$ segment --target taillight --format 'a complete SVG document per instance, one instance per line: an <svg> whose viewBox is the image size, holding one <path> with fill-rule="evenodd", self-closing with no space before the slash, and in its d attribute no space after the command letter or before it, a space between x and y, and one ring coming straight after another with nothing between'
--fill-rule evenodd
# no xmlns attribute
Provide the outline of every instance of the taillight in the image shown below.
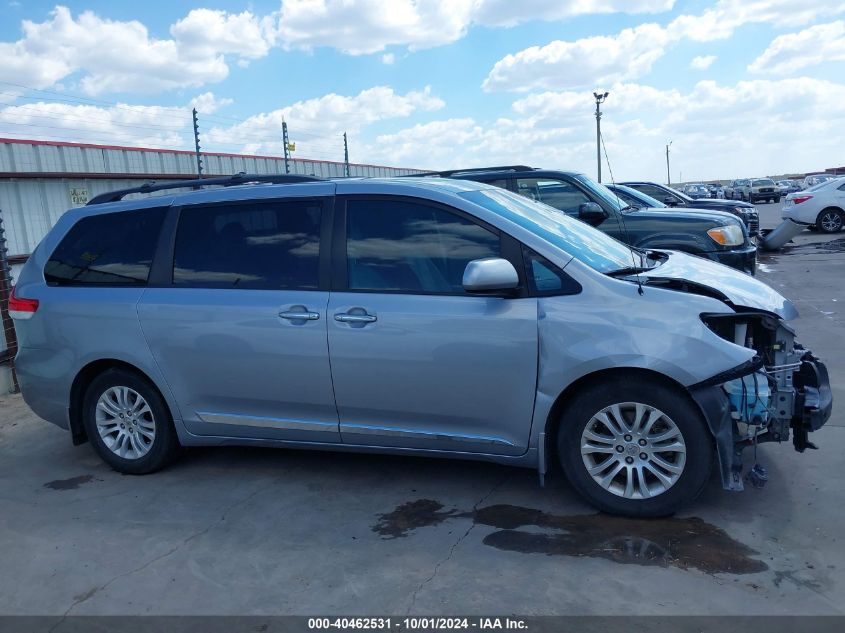
<svg viewBox="0 0 845 633"><path fill-rule="evenodd" d="M9 314L11 318L19 320L25 320L31 318L37 310L39 305L39 301L34 299L26 299L17 297L15 293L15 287L13 287L9 299Z"/></svg>
<svg viewBox="0 0 845 633"><path fill-rule="evenodd" d="M792 199L793 203L795 204L799 204L804 202L812 198L814 196L810 195L806 195L802 196L797 196Z"/></svg>

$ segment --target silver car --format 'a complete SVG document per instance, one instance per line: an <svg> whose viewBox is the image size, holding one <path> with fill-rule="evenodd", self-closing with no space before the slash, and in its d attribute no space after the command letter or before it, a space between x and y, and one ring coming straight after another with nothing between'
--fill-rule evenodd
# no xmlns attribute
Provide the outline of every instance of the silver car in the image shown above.
<svg viewBox="0 0 845 633"><path fill-rule="evenodd" d="M16 364L24 397L36 414L70 432L75 445L87 440L115 470L138 475L164 467L182 446L238 444L468 458L537 469L541 478L558 461L575 489L597 508L614 513L642 516L666 515L698 496L716 463L725 489L742 489L742 449L757 442L792 440L799 451L811 445L807 436L827 421L833 404L825 365L796 343L787 321L797 315L792 303L758 280L727 267L679 252L635 250L552 208L501 189L476 182L415 178L244 184L129 200L123 195L175 185L147 186L102 196L64 214L26 263L10 304L20 343Z"/></svg>

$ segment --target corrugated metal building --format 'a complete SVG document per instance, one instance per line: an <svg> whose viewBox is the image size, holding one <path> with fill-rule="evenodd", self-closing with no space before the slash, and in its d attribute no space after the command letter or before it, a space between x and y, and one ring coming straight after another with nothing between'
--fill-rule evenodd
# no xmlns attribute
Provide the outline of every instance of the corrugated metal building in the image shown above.
<svg viewBox="0 0 845 633"><path fill-rule="evenodd" d="M72 207L84 205L92 196L112 190L138 185L139 181L196 178L196 154L184 151L0 138L0 206L5 224L9 253L14 258L29 254L64 211ZM208 177L233 175L242 172L260 174L285 174L284 158L217 153L203 153L203 175ZM345 163L294 158L289 160L290 173L329 177L344 177ZM372 177L406 175L420 170L351 163L348 168L352 177Z"/></svg>

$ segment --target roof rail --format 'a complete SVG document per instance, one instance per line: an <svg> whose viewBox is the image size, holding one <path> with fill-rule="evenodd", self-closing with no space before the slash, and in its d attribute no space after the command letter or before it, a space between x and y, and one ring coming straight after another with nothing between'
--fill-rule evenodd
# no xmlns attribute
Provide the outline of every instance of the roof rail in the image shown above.
<svg viewBox="0 0 845 633"><path fill-rule="evenodd" d="M178 180L167 182L158 182L152 181L140 186L118 190L97 195L86 204L91 205L119 201L129 194L138 193L149 193L168 189L189 188L197 189L207 186L221 186L225 187L246 184L255 182L277 184L294 183L316 181L322 181L323 179L311 176L288 174L248 174L241 172L232 176L209 178L201 178L186 180Z"/></svg>
<svg viewBox="0 0 845 633"><path fill-rule="evenodd" d="M508 165L506 166L496 166L449 170L445 171L432 171L405 175L404 177L437 176L448 177L456 174L467 173L487 172L492 171L511 171L515 172L532 171L536 168L523 165Z"/></svg>

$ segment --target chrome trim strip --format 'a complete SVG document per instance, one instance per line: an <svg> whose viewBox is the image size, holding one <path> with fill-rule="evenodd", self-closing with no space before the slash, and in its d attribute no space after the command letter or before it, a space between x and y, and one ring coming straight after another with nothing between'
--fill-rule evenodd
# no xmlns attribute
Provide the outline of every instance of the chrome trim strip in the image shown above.
<svg viewBox="0 0 845 633"><path fill-rule="evenodd" d="M340 434L369 435L377 435L391 437L401 437L423 439L431 439L490 444L514 447L514 444L501 438L442 433L414 430L380 427L368 425L352 424L340 424Z"/></svg>
<svg viewBox="0 0 845 633"><path fill-rule="evenodd" d="M253 416L204 412L196 412L197 416L203 421L208 423L267 428L281 430L294 430L338 433L338 422L324 422Z"/></svg>

